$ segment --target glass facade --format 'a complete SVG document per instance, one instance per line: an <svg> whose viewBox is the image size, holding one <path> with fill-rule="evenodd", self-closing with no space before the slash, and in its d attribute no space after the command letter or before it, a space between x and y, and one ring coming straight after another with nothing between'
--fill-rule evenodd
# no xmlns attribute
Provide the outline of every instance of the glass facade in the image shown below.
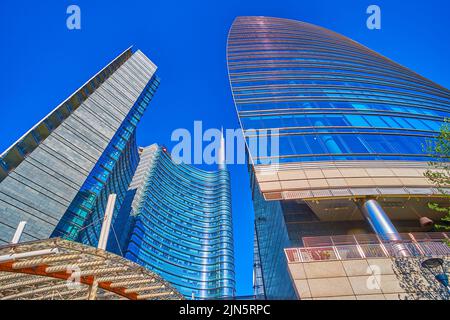
<svg viewBox="0 0 450 320"><path fill-rule="evenodd" d="M350 39L329 30L303 22L269 17L238 17L234 22L228 35L227 54L229 78L239 120L247 140L259 129L277 129L268 134L279 139L279 153L269 155L280 164L276 169L268 168L266 154L258 154L256 149L249 148L257 243L265 295L270 299L287 299L296 297L289 278L283 248L300 245L302 236L341 234L366 228L365 221L359 215L355 199L373 195L387 195L387 203L403 226L422 216L426 209L426 200L419 202L418 197L425 198L433 193L422 173L430 159L423 146L437 134L445 118L449 117L450 91Z"/></svg>
<svg viewBox="0 0 450 320"><path fill-rule="evenodd" d="M108 198L111 193L117 195L112 222L112 237L116 237L122 226L115 224L117 215L123 203L127 191L139 161L139 157L136 142L136 130L139 122L159 85L159 78L155 74L147 85L107 147L66 212L53 232L52 237L60 237L93 246L97 245ZM114 241L109 241L109 245L114 245Z"/></svg>
<svg viewBox="0 0 450 320"><path fill-rule="evenodd" d="M157 67L140 51L133 52L130 48L115 59L93 77L23 136L0 156L0 244L9 243L20 221L28 221L22 237L22 242L58 236L95 245L107 194L114 191L119 195L118 208L127 189L137 164L138 158L135 139L136 126L156 88L159 80L154 75Z"/></svg>
<svg viewBox="0 0 450 320"><path fill-rule="evenodd" d="M253 295L256 300L265 300L264 283L261 267L260 255L258 242L259 240L256 233L256 227L254 233L253 257Z"/></svg>
<svg viewBox="0 0 450 320"><path fill-rule="evenodd" d="M205 299L216 299L235 296L234 256L229 173L225 168L215 172L203 171L192 166L174 163L164 147L156 145L141 149L140 161L119 216L124 231L119 237L120 247L117 252L159 274L174 285L186 298Z"/></svg>
<svg viewBox="0 0 450 320"><path fill-rule="evenodd" d="M286 263L284 253L284 249L291 246L287 228L284 217L281 202L279 201L266 201L257 187L253 196L253 204L255 215L255 235L258 247L257 249L259 261L259 270L254 267L254 273L261 272L258 285L258 291L264 293L264 297L269 300L280 299L291 299L295 298L295 293L290 280L289 275L286 271Z"/></svg>
<svg viewBox="0 0 450 320"><path fill-rule="evenodd" d="M229 33L227 54L229 75L236 106L243 129L279 129L280 162L326 161L335 160L428 160L422 147L426 140L435 136L444 118L450 116L449 108L450 96L449 91L406 68L349 39L331 31L306 23L276 18L256 17L241 17L236 19ZM251 154L255 165L261 161L257 154Z"/></svg>

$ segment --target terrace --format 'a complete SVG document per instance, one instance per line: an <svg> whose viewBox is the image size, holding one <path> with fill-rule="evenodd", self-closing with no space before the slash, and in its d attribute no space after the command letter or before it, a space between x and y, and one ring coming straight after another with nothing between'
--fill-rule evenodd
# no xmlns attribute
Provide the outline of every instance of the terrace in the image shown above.
<svg viewBox="0 0 450 320"><path fill-rule="evenodd" d="M304 247L298 248L286 248L285 252L288 263L323 261L331 261L397 257L404 256L405 250L410 257L450 256L450 248L446 242L450 241L450 233L439 232L433 233L406 233L400 234L402 240L396 241L388 241L381 239L376 234L343 235L339 236L313 237L306 237L302 238Z"/></svg>

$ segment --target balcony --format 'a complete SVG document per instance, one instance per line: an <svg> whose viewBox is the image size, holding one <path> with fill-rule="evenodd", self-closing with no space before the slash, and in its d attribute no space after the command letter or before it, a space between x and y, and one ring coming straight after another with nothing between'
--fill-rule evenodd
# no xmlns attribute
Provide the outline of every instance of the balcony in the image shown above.
<svg viewBox="0 0 450 320"><path fill-rule="evenodd" d="M286 248L285 252L288 263L303 262L352 260L356 259L383 258L398 257L402 256L401 251L406 251L411 257L430 256L450 256L450 247L446 244L450 239L450 233L408 233L400 234L402 240L396 241L386 241L373 234L335 236L323 237L307 237L303 238L304 247L298 248Z"/></svg>
<svg viewBox="0 0 450 320"><path fill-rule="evenodd" d="M421 262L429 256L442 257L448 263L450 255L450 248L446 243L450 238L450 233L409 233L400 235L396 241L384 241L373 234L369 235L355 235L302 238L304 247L284 249L288 262L288 270L298 297L303 300L430 300L444 300L450 297L444 287L439 284L431 273L421 268Z"/></svg>

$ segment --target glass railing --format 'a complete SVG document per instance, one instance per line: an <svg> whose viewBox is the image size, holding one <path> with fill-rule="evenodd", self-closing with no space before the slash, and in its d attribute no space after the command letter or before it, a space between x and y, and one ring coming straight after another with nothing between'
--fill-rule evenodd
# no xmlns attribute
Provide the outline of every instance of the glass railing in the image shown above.
<svg viewBox="0 0 450 320"><path fill-rule="evenodd" d="M450 241L450 233L437 233L416 233L400 234L397 240L384 240L375 235L361 235L318 237L313 237L303 238L304 247L298 248L289 248L285 249L286 257L289 263L302 262L345 260L375 258L400 257L411 256L411 257L422 256L450 256L450 247L447 242Z"/></svg>

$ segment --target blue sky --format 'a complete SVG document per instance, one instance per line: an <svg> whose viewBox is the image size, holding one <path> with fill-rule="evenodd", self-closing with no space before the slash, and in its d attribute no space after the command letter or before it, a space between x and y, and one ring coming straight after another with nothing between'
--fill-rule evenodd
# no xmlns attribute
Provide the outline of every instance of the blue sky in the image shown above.
<svg viewBox="0 0 450 320"><path fill-rule="evenodd" d="M450 3L446 0L414 0L404 1L382 0L314 0L223 0L189 1L147 0L107 1L103 0L31 1L2 0L0 4L0 41L2 48L0 52L0 150L4 150L33 125L106 64L130 45L135 45L157 64L162 82L138 130L138 141L142 146L157 142L171 147L175 144L169 140L173 130L179 128L192 129L194 120L202 120L204 128L237 128L238 124L228 82L225 57L227 32L234 18L240 15L264 15L302 20L334 30L353 39L446 87L450 88L450 43L449 39ZM242 295L252 294L252 268L253 213L247 168L243 165L230 166L232 183L237 282L237 294ZM372 4L380 5L382 12L382 29L377 32L366 29L366 8ZM82 30L72 32L66 28L66 8L72 4L80 5L82 17Z"/></svg>

